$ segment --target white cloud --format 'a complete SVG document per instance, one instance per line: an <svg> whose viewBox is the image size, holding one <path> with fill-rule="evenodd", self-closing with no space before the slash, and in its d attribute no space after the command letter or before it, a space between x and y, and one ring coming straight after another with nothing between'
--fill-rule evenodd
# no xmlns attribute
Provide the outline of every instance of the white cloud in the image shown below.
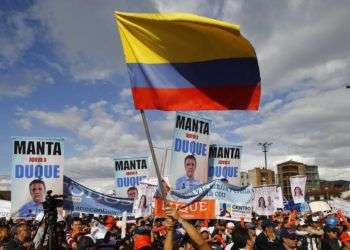
<svg viewBox="0 0 350 250"><path fill-rule="evenodd" d="M111 193L110 191L114 190L114 180L111 176L110 178L84 178L77 180L79 183L85 186L98 192L105 193Z"/></svg>
<svg viewBox="0 0 350 250"><path fill-rule="evenodd" d="M33 92L35 88L35 86L31 84L15 84L6 82L2 82L1 84L0 82L0 96L17 97L23 97L27 96Z"/></svg>
<svg viewBox="0 0 350 250"><path fill-rule="evenodd" d="M121 47L113 16L114 10L135 10L144 11L154 9L152 1L143 1L135 2L135 7L127 1L118 1L118 6L114 0L107 0L102 3L92 2L82 0L64 1L39 1L32 9L33 18L40 20L47 27L47 38L55 43L56 54L66 63L74 79L78 81L87 82L94 82L98 80L109 80L111 76L117 73L124 77L126 73L124 62L124 58Z"/></svg>
<svg viewBox="0 0 350 250"><path fill-rule="evenodd" d="M80 110L76 107L65 108L62 112L53 112L41 111L37 110L27 111L24 115L27 119L29 118L36 119L40 121L44 124L50 126L58 128L64 128L74 130L82 123L84 116L84 111Z"/></svg>
<svg viewBox="0 0 350 250"><path fill-rule="evenodd" d="M265 141L269 141L274 143L271 147L269 154L271 158L276 157L282 157L289 158L296 155L302 159L309 159L320 166L320 169L327 168L332 168L334 176L341 169L345 169L349 167L350 157L346 152L350 152L350 129L347 124L350 119L350 114L348 110L350 102L348 97L349 93L343 88L339 88L335 90L320 92L313 95L297 99L292 101L268 116L260 123L243 126L235 131L243 137L243 143L249 150L250 154L256 155L255 150L257 142ZM326 179L329 176L321 176Z"/></svg>
<svg viewBox="0 0 350 250"><path fill-rule="evenodd" d="M131 96L131 89L129 88L123 88L120 93L120 95L119 93L120 97L125 98L131 98L132 94Z"/></svg>
<svg viewBox="0 0 350 250"><path fill-rule="evenodd" d="M12 74L6 71L0 75L0 96L9 97L27 97L35 91L39 85L51 84L55 83L52 77L47 73L41 70L33 69L34 70L24 69L18 68L15 74Z"/></svg>
<svg viewBox="0 0 350 250"><path fill-rule="evenodd" d="M61 111L57 112L37 110L31 110L19 109L17 115L20 121L22 119L29 123L36 121L52 128L63 128L73 133L77 140L88 140L91 146L86 148L76 144L75 140L65 142L72 144L76 151L71 158L66 159L66 171L74 177L85 178L98 176L101 177L106 177L111 175L113 166L113 158L120 157L140 155L148 155L148 146L144 132L143 124L139 121L135 122L135 114L125 112L120 113L116 116L108 110L112 110L114 105L109 104L104 100L90 104L87 108L67 107ZM168 145L170 136L157 129L159 126L154 124L153 130L156 135L154 141L154 145Z"/></svg>

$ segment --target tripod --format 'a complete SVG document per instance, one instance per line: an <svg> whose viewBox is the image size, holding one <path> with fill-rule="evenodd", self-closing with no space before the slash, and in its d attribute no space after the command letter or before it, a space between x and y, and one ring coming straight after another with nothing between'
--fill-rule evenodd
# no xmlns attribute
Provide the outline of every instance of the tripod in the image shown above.
<svg viewBox="0 0 350 250"><path fill-rule="evenodd" d="M48 241L46 247L43 249L54 250L59 249L57 237L57 217L58 219L57 207L59 207L63 206L63 200L57 198L63 198L63 196L61 195L51 195L52 191L53 190L48 190L47 193L46 200L43 204L44 210L44 216L42 220L36 233L36 235L37 235L39 228L43 226L43 222L44 224L43 236L41 239L41 245L43 246L46 238L46 234L48 237Z"/></svg>

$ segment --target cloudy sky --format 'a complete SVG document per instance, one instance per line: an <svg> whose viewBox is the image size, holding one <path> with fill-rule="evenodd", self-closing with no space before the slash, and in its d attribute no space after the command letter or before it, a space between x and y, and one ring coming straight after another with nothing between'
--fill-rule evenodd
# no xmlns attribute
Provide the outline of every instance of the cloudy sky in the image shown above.
<svg viewBox="0 0 350 250"><path fill-rule="evenodd" d="M186 0L182 1L158 0L102 0L63 0L57 1L3 0L0 7L0 170L0 174L9 174L11 165L11 136L65 137L65 174L101 191L112 188L113 178L113 158L119 157L148 155L147 144L139 114L133 107L128 78L119 40L113 18L113 10L140 12L188 12L239 24L242 32L254 45L259 59L263 90L261 106L258 112L235 111L223 112L200 112L200 115L214 119L212 142L243 145L242 170L263 165L263 155L256 143L265 141L273 142L268 155L268 166L273 169L277 164L290 159L318 165L322 179L350 179L350 90L344 87L350 84L350 62L349 1L282 1ZM163 148L170 146L175 112L147 111L155 146ZM163 150L158 150L158 154L161 158Z"/></svg>

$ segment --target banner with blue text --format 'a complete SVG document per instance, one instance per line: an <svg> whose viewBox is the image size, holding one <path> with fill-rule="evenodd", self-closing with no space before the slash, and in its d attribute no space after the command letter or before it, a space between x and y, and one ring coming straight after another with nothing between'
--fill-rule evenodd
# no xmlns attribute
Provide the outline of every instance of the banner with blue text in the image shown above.
<svg viewBox="0 0 350 250"><path fill-rule="evenodd" d="M230 184L240 186L240 175L239 170L240 172L241 157L242 147L233 145L218 145L214 144L210 146L209 150L208 173L208 180L220 179L226 181Z"/></svg>
<svg viewBox="0 0 350 250"><path fill-rule="evenodd" d="M140 185L141 181L147 178L150 170L149 159L148 157L132 157L128 158L124 158L114 159L115 177L115 189L116 195L120 197L131 198L137 198L137 192L135 197L131 197L128 191L131 188L136 188Z"/></svg>
<svg viewBox="0 0 350 250"><path fill-rule="evenodd" d="M108 215L113 215L122 216L122 213L125 211L131 214L133 207L133 202L131 199L119 198L103 194L90 189L80 184L66 176L64 176L64 195L66 196L64 200L64 209L74 212L78 212L91 214Z"/></svg>

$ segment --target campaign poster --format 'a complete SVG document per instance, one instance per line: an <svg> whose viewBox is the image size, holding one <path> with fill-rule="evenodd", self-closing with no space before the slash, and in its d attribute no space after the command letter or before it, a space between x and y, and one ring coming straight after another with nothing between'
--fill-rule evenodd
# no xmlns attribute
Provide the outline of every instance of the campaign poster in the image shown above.
<svg viewBox="0 0 350 250"><path fill-rule="evenodd" d="M284 209L283 196L282 189L281 187L277 187L277 195L275 196L274 203L275 208L278 209L282 210Z"/></svg>
<svg viewBox="0 0 350 250"><path fill-rule="evenodd" d="M114 159L115 175L115 187L116 195L120 197L135 199L138 197L138 187L143 180L147 178L150 170L149 157L133 157L131 158L124 158Z"/></svg>
<svg viewBox="0 0 350 250"><path fill-rule="evenodd" d="M209 149L209 141L211 120L206 119L188 114L177 112L176 115L172 149L170 169L167 175L171 176L170 181L171 187L176 190L191 188L207 182Z"/></svg>
<svg viewBox="0 0 350 250"><path fill-rule="evenodd" d="M135 216L135 218L148 216L152 214L152 208L154 196L156 192L158 186L154 185L144 184L146 183L141 183L138 187L138 195L137 199L135 199L133 208L133 212Z"/></svg>
<svg viewBox="0 0 350 250"><path fill-rule="evenodd" d="M291 191L294 203L296 204L299 203L304 203L305 201L305 194L306 176L292 176L291 178L290 176L290 181Z"/></svg>
<svg viewBox="0 0 350 250"><path fill-rule="evenodd" d="M241 162L241 154L242 148L241 146L227 145L218 145L214 144L209 147L208 173L208 180L220 179L226 181L230 184L238 186L240 185L240 175L239 171Z"/></svg>
<svg viewBox="0 0 350 250"><path fill-rule="evenodd" d="M246 222L251 222L252 216L252 204L251 206L252 198L252 191L251 187L247 187L243 188L239 187L235 188L230 188L230 186L222 184L223 185L216 185L213 194L216 201L216 219L228 220L239 221L242 219Z"/></svg>
<svg viewBox="0 0 350 250"><path fill-rule="evenodd" d="M279 207L280 209L280 199L281 201L280 193L278 190L277 186L262 186L264 187L259 187L253 188L254 197L253 202L253 210L259 215L267 215L265 216L271 215L275 212L276 212Z"/></svg>
<svg viewBox="0 0 350 250"><path fill-rule="evenodd" d="M11 204L11 214L17 218L34 218L39 213L43 211L43 204L48 190L52 190L52 194L63 195L64 149L64 140L60 138L56 139L50 138L12 137L12 161Z"/></svg>

